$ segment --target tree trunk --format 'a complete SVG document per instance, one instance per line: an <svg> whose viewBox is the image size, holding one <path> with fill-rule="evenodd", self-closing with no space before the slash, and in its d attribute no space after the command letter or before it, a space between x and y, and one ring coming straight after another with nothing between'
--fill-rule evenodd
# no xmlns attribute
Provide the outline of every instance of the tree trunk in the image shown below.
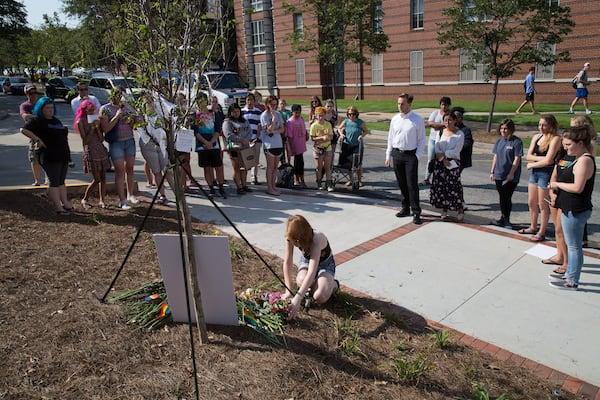
<svg viewBox="0 0 600 400"><path fill-rule="evenodd" d="M174 190L179 210L183 224L183 234L185 239L183 242L183 251L189 286L192 290L194 311L196 318L197 327L199 332L200 344L204 344L208 342L208 336L204 316L200 289L198 285L196 262L195 257L193 233L190 213L186 201L182 183L179 180L181 167L177 162L177 158L175 154L174 141L172 130L167 129L167 146L170 162L174 166L174 178L175 186Z"/></svg>
<svg viewBox="0 0 600 400"><path fill-rule="evenodd" d="M493 87L492 100L490 104L489 114L488 115L487 128L487 132L491 132L492 122L494 109L495 107L495 103L497 96L497 92L499 84L499 79L497 76L494 82Z"/></svg>

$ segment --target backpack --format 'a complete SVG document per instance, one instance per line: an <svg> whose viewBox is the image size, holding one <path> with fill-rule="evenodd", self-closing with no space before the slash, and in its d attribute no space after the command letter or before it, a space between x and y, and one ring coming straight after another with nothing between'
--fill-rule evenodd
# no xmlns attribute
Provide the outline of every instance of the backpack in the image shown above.
<svg viewBox="0 0 600 400"><path fill-rule="evenodd" d="M287 164L282 164L278 167L276 181L276 186L283 188L293 188L294 176L294 169L292 165L285 163Z"/></svg>
<svg viewBox="0 0 600 400"><path fill-rule="evenodd" d="M572 81L572 87L575 89L577 89L578 81L578 76L575 76Z"/></svg>

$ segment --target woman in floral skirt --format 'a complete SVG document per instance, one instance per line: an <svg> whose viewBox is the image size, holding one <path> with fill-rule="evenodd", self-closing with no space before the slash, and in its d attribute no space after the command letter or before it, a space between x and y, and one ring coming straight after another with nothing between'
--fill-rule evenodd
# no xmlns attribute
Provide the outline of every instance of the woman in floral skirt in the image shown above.
<svg viewBox="0 0 600 400"><path fill-rule="evenodd" d="M460 223L464 220L463 190L460 178L460 153L464 143L464 136L459 131L456 125L458 120L454 114L449 113L444 116L444 128L441 136L435 145L435 157L432 184L430 195L430 204L437 208L441 208L442 212L441 216L442 220L447 220L448 216L448 210L455 210L459 212L457 218Z"/></svg>

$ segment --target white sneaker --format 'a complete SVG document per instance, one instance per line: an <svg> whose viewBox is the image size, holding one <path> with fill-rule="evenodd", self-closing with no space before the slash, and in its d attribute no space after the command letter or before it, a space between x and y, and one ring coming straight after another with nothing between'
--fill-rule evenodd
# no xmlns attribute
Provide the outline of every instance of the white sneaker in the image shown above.
<svg viewBox="0 0 600 400"><path fill-rule="evenodd" d="M574 113L573 109L568 109L570 110L566 113L570 114L574 114Z"/></svg>
<svg viewBox="0 0 600 400"><path fill-rule="evenodd" d="M132 204L138 204L140 202L139 199L135 198L137 197L133 195L129 195L131 196L128 196L127 201Z"/></svg>
<svg viewBox="0 0 600 400"><path fill-rule="evenodd" d="M131 209L131 206L127 204L127 202L125 201L123 201L119 203L118 208L122 209L123 210L127 210Z"/></svg>
<svg viewBox="0 0 600 400"><path fill-rule="evenodd" d="M585 113L589 115L590 114L592 114L592 111L588 109L587 109Z"/></svg>

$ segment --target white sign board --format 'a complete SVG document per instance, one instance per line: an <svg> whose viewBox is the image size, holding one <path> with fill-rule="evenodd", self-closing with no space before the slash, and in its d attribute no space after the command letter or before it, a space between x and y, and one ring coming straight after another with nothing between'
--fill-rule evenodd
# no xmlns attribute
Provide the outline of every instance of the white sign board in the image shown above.
<svg viewBox="0 0 600 400"><path fill-rule="evenodd" d="M194 248L197 271L196 273L201 294L205 322L209 324L228 325L238 326L237 310L234 291L228 238L224 236L194 236ZM156 245L161 272L167 294L168 302L174 321L187 323L188 321L180 242L179 234L155 234L154 239ZM193 310L193 293L190 287L189 294L192 323L196 322L195 314Z"/></svg>

